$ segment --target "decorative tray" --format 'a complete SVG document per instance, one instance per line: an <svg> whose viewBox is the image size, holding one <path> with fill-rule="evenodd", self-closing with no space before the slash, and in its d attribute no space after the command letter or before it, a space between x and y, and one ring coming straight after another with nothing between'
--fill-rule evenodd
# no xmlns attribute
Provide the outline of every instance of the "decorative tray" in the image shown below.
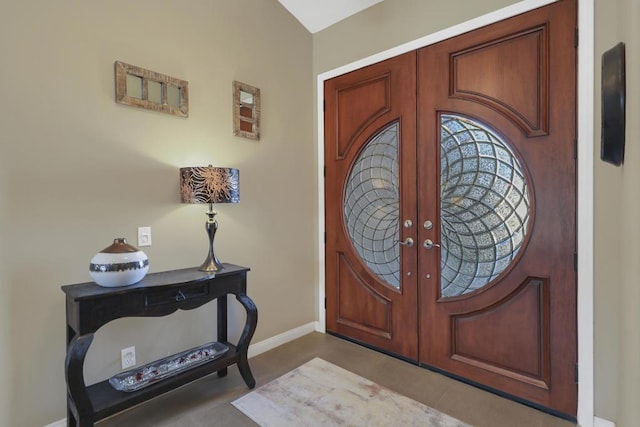
<svg viewBox="0 0 640 427"><path fill-rule="evenodd" d="M117 390L127 392L132 392L138 390L189 369L220 357L229 350L228 346L219 342L212 342L207 344L155 361L143 366L115 375L109 379L109 383Z"/></svg>

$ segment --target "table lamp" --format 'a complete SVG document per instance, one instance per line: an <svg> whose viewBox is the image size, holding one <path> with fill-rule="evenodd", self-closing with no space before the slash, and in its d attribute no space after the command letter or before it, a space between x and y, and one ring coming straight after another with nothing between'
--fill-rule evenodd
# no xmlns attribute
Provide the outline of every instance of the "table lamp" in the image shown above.
<svg viewBox="0 0 640 427"><path fill-rule="evenodd" d="M209 238L209 254L198 270L209 272L218 272L224 268L222 264L214 254L214 239L218 226L215 216L217 212L213 210L213 203L239 203L239 169L216 167L210 165L205 167L188 167L180 168L181 203L208 203L207 219L205 227Z"/></svg>

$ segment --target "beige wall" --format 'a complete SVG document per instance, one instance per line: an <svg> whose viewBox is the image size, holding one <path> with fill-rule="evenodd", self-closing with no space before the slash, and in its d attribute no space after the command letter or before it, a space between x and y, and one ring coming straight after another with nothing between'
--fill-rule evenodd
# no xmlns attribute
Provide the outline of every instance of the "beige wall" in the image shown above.
<svg viewBox="0 0 640 427"><path fill-rule="evenodd" d="M621 168L597 161L595 171L595 222L596 286L595 290L596 308L596 413L617 422L618 427L636 426L640 417L640 311L640 245L640 224L638 220L640 208L640 147L637 142L640 138L640 85L637 77L640 73L640 30L637 24L637 18L640 14L640 3L636 0L619 0L610 2L596 1L596 94L600 94L600 58L602 53L620 41L626 44L626 75L627 95L625 163ZM596 114L596 155L599 155L599 108Z"/></svg>
<svg viewBox="0 0 640 427"><path fill-rule="evenodd" d="M0 22L1 81L0 124L0 226L2 246L0 276L0 426L41 426L66 417L63 369L65 348L64 298L60 285L88 281L88 263L92 256L120 236L135 244L137 226L151 226L153 246L144 249L150 258L151 272L199 265L206 255L205 206L179 204L178 167L212 163L241 169L241 204L218 207L220 228L216 240L217 255L224 261L250 266L249 293L259 308L259 321L254 343L316 319L317 246L314 228L317 208L312 106L312 36L275 0L108 1L104 2L31 0L27 2L4 2ZM100 329L86 359L85 372L89 383L119 372L120 349L135 344L140 364L215 338L215 305L156 319L120 319ZM185 119L114 103L114 60L119 60L189 81L190 117ZM231 81L240 80L262 90L262 139L257 142L232 136ZM235 338L244 319L238 304L232 301L230 335Z"/></svg>
<svg viewBox="0 0 640 427"><path fill-rule="evenodd" d="M0 220L0 425L8 425L11 400L11 388L7 383L9 380L9 375L12 370L11 359L11 355L7 348L10 342L10 329L11 321L8 301L10 297L10 291L7 285L6 264L4 261L5 257L4 242L5 229L4 222ZM0 180L0 218L3 218L5 213L4 202L5 189L4 180ZM4 144L0 141L0 147ZM0 123L3 123L1 117ZM1 124L0 128L4 128Z"/></svg>
<svg viewBox="0 0 640 427"><path fill-rule="evenodd" d="M618 384L620 372L618 363L611 363L618 360L620 341L620 328L618 312L621 283L621 256L622 246L620 240L619 218L622 194L619 190L623 177L623 169L599 160L601 127L599 118L601 114L600 90L601 68L600 63L602 53L620 41L618 30L621 11L618 7L619 1L603 2L595 1L596 30L594 63L596 95L594 125L595 129L594 156L594 257L596 261L594 265L594 328L595 340L594 359L595 411L598 416L610 420L617 420Z"/></svg>
<svg viewBox="0 0 640 427"><path fill-rule="evenodd" d="M627 78L627 102L626 153L621 192L621 198L619 231L621 238L620 253L622 262L621 269L621 279L619 291L619 320L620 328L618 406L618 427L635 426L640 418L640 344L640 176L640 55L640 30L637 20L640 15L640 2L636 0L622 0L620 20L625 27L620 39L626 42ZM608 229L612 223L608 222L603 228Z"/></svg>
<svg viewBox="0 0 640 427"><path fill-rule="evenodd" d="M434 0L392 0L379 3L314 35L314 75L330 70L444 29L517 2L517 0L487 0L479 1L457 0L440 1Z"/></svg>

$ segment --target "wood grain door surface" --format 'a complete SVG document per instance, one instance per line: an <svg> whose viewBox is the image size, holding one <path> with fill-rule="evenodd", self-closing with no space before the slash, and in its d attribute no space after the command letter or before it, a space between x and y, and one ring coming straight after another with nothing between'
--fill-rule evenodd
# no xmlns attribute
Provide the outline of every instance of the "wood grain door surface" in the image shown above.
<svg viewBox="0 0 640 427"><path fill-rule="evenodd" d="M577 412L576 251L576 0L562 1L329 80L325 84L325 178L327 331L340 335L526 402L572 418ZM387 198L395 191L397 200L369 209L369 221L361 227L372 236L357 242L359 219L351 219L355 175L369 179L366 195ZM362 168L376 165L375 151L393 130L397 138L396 158L383 160L382 165L398 163L385 194L379 177ZM361 245L377 245L375 235L383 240L388 259L396 246L395 281ZM367 230L383 223L385 232ZM410 237L414 245L399 245ZM388 213L396 205L395 216Z"/></svg>
<svg viewBox="0 0 640 427"><path fill-rule="evenodd" d="M377 274L359 255L349 235L344 215L345 187L354 163L362 152L364 146L383 131L393 129L399 142L395 160L397 182L389 183L389 192L400 191L395 197L398 204L390 214L399 217L406 215L414 216L417 210L416 189L416 98L415 51L329 81L325 84L325 100L326 104L325 125L326 132L325 147L326 181L325 179L326 257L327 285L327 329L414 361L418 359L417 267L417 252L409 247L402 251L399 270L405 272L397 278L397 287ZM364 205L359 224L363 229L369 227L384 206L377 208L378 212L367 213ZM392 252L397 244L397 237L387 239L387 252ZM367 188L361 198L373 193L375 189ZM371 162L377 161L373 152Z"/></svg>

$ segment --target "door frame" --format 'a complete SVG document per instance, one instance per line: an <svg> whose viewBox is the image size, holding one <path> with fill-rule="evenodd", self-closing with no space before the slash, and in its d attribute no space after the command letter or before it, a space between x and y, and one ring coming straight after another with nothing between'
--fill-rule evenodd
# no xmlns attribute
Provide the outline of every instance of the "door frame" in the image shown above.
<svg viewBox="0 0 640 427"><path fill-rule="evenodd" d="M594 278L593 271L594 161L593 147L594 137L593 121L594 113L594 39L595 35L594 18L594 0L578 0L578 24L580 35L578 50L577 103L579 107L577 113L578 154L577 173L577 225L578 269L577 310L579 375L577 421L581 427L594 427L594 330L593 323L594 313L593 298ZM317 147L318 217L317 230L318 252L318 315L317 331L325 333L326 329L325 302L324 203L324 121L323 100L324 82L329 79L410 51L418 49L464 33L552 3L558 0L524 0L517 3L356 61L317 75L316 100Z"/></svg>

